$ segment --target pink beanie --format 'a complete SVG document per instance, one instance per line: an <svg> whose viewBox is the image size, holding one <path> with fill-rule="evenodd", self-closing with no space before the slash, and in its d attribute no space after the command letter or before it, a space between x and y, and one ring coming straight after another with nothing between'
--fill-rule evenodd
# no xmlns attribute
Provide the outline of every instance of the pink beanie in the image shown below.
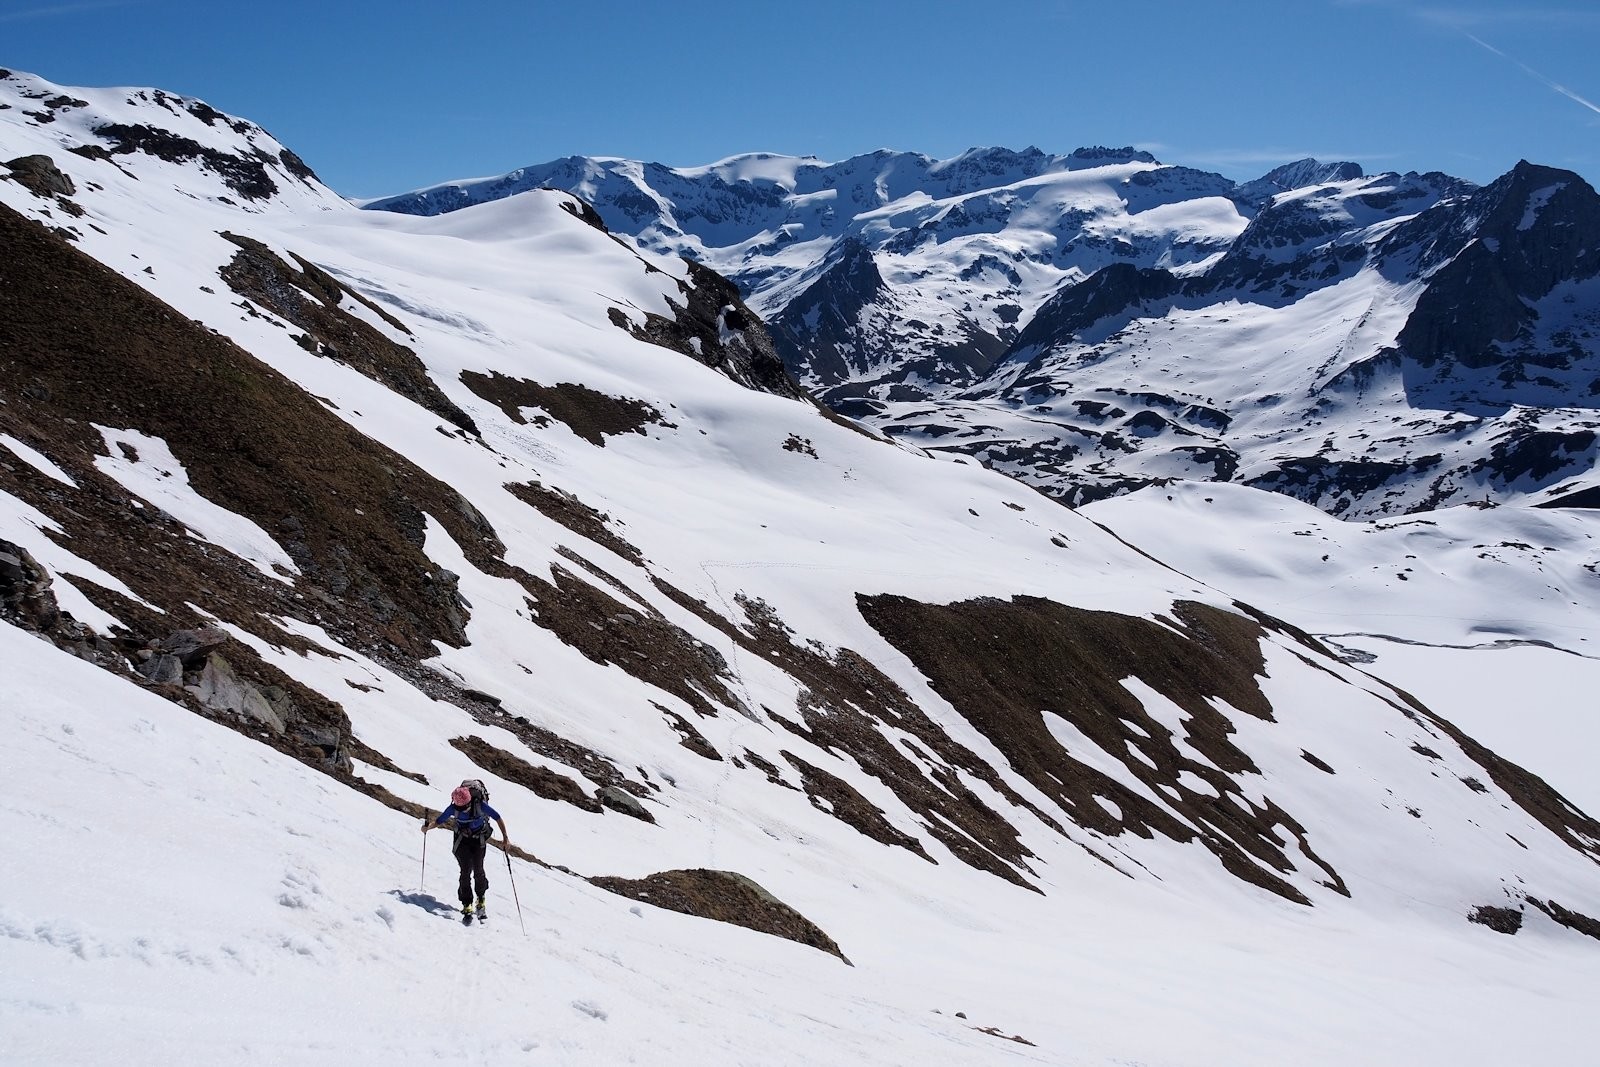
<svg viewBox="0 0 1600 1067"><path fill-rule="evenodd" d="M471 803L471 793L465 786L457 787L451 794L451 802L458 807L465 807Z"/></svg>

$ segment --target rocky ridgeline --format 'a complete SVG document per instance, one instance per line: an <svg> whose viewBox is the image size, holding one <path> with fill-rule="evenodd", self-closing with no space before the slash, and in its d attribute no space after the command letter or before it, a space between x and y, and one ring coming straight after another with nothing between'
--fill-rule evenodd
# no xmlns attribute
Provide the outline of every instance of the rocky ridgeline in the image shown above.
<svg viewBox="0 0 1600 1067"><path fill-rule="evenodd" d="M1096 147L1061 156L980 148L948 161L886 151L836 163L753 155L690 171L627 161L571 158L476 182L453 183L372 203L368 207L433 215L545 185L588 196L607 226L649 247L685 253L728 274L769 324L774 346L792 375L832 408L912 444L971 456L1075 505L1177 477L1238 482L1294 496L1345 518L1401 513L1468 501L1565 498L1589 486L1600 403L1600 297L1594 289L1600 220L1595 193L1578 175L1525 163L1484 189L1439 172L1366 175L1357 164L1300 160L1247 182L1157 162L1146 153ZM1249 322L1299 340L1348 315L1350 336L1336 346L1297 344L1271 356L1274 367L1299 363L1291 390L1258 390L1251 372L1227 373L1253 335L1208 327ZM1326 310L1339 286L1368 294L1351 312ZM1231 202L1232 226L1214 223L1218 202ZM1194 324L1175 342L1166 335L1181 320Z"/></svg>

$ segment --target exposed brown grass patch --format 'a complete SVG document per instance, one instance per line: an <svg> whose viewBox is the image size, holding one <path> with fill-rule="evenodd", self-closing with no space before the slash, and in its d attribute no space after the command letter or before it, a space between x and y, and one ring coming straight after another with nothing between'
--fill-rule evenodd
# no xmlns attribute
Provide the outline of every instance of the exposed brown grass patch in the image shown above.
<svg viewBox="0 0 1600 1067"><path fill-rule="evenodd" d="M622 602L559 566L552 566L553 583L525 574L521 578L531 597L535 623L546 628L595 663L616 665L632 676L678 698L700 714L713 717L719 704L732 709L744 706L728 687L732 676L722 655L662 616Z"/></svg>
<svg viewBox="0 0 1600 1067"><path fill-rule="evenodd" d="M335 417L291 382L225 338L181 316L147 292L11 210L0 209L0 343L0 424L51 457L85 487L79 492L16 473L28 500L64 526L77 552L125 580L140 596L179 615L186 600L203 604L257 633L266 632L257 615L285 614L321 624L352 646L387 654L432 655L434 641L461 645L465 615L451 578L422 553L426 513L434 516L477 564L491 569L504 550L491 530L454 490ZM164 440L183 464L197 493L271 532L302 571L294 598L238 560L184 536L176 524L129 504L128 494L92 467L104 444L90 424L132 429Z"/></svg>
<svg viewBox="0 0 1600 1067"><path fill-rule="evenodd" d="M845 781L785 750L781 754L801 773L804 790L813 805L853 827L865 836L884 844L909 850L922 858L933 862L920 841L894 828L881 810Z"/></svg>
<svg viewBox="0 0 1600 1067"><path fill-rule="evenodd" d="M738 597L746 625L739 627L698 600L657 578L656 587L734 641L740 648L785 671L806 687L796 705L801 721L772 716L792 732L830 752L852 759L862 770L886 785L921 819L923 829L965 863L1031 889L1024 876L1032 853L1022 844L1018 830L965 783L963 774L983 783L1014 806L1059 829L1058 822L1010 788L982 758L956 742L924 713L894 681L852 649L829 650L814 642L795 644L792 631L762 601ZM888 832L876 823L865 800L832 805L831 814L871 837L898 844L898 831ZM890 741L878 727L881 722L908 733L915 741L907 748ZM743 757L761 768L773 782L782 780L776 768L747 751ZM807 791L833 801L815 778Z"/></svg>
<svg viewBox="0 0 1600 1067"><path fill-rule="evenodd" d="M489 743L476 735L452 738L450 744L483 769L500 778L522 786L541 798L567 803L586 811L597 813L601 812L601 804L570 777L543 767L538 767Z"/></svg>
<svg viewBox="0 0 1600 1067"><path fill-rule="evenodd" d="M1194 602L1176 605L1173 626L1111 613L1072 608L1039 598L984 599L934 606L895 596L861 597L857 601L866 619L928 677L930 684L1004 754L1011 766L1085 826L1104 834L1162 835L1178 841L1200 840L1236 876L1298 902L1308 901L1280 875L1293 869L1281 828L1324 870L1328 887L1345 892L1341 878L1311 851L1303 826L1270 800L1259 806L1243 796L1230 776L1258 769L1229 739L1235 728L1213 702L1220 699L1243 712L1271 721L1272 711L1254 678L1262 668L1259 626L1249 619ZM1167 801L1173 812L1074 757L1053 735L1044 716L1058 714L1105 752L1122 758L1130 773ZM1170 730L1150 716L1120 681L1134 676L1173 701L1188 714L1185 740L1205 761L1179 750ZM1179 777L1186 771L1211 786L1219 796L1188 786ZM1096 799L1110 801L1119 817Z"/></svg>
<svg viewBox="0 0 1600 1067"><path fill-rule="evenodd" d="M301 269L296 271L267 246L250 238L225 232L220 235L241 248L219 274L235 293L264 307L305 332L297 341L312 354L342 362L472 435L479 431L471 418L444 395L428 375L425 366L413 350L390 339L372 325L340 308L346 298L367 308L397 330L409 334L407 327L312 263L291 253Z"/></svg>
<svg viewBox="0 0 1600 1067"><path fill-rule="evenodd" d="M522 409L539 408L549 417L565 424L575 434L591 444L604 447L606 437L627 433L645 434L645 426L664 423L661 414L643 401L611 396L576 383L565 383L549 386L496 373L488 375L473 371L464 371L460 379L477 396L499 407L506 416L520 425L530 421L522 416Z"/></svg>
<svg viewBox="0 0 1600 1067"><path fill-rule="evenodd" d="M1589 916L1569 909L1552 900L1547 902L1530 896L1527 901L1561 925L1592 938L1600 939L1600 921Z"/></svg>
<svg viewBox="0 0 1600 1067"><path fill-rule="evenodd" d="M849 963L836 942L811 921L748 878L732 872L704 869L662 871L639 880L607 876L590 877L589 882L610 892L684 914L721 921L816 948Z"/></svg>
<svg viewBox="0 0 1600 1067"><path fill-rule="evenodd" d="M1471 760L1487 771L1491 781L1520 807L1553 834L1596 863L1600 863L1600 822L1580 810L1536 774L1494 753L1453 724L1429 710L1414 697L1399 688L1389 687L1403 703L1402 710L1415 720L1429 724L1454 741ZM1487 788L1477 781L1474 791L1483 791Z"/></svg>
<svg viewBox="0 0 1600 1067"><path fill-rule="evenodd" d="M623 539L612 529L610 516L591 507L569 492L533 483L508 483L505 488L519 499L574 533L594 542L637 565L642 565L643 557L637 548Z"/></svg>
<svg viewBox="0 0 1600 1067"><path fill-rule="evenodd" d="M681 745L698 755L713 761L723 761L723 756L691 723L682 716L658 704L653 704L666 718L668 723L679 735Z"/></svg>

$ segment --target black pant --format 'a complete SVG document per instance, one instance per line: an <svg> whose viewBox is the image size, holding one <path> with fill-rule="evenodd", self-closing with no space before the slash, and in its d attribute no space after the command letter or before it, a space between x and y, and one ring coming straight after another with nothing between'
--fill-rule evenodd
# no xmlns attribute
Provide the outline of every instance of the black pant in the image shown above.
<svg viewBox="0 0 1600 1067"><path fill-rule="evenodd" d="M472 888L475 881L476 895L480 899L485 896L489 883L484 867L488 844L488 837L473 837L457 833L451 848L460 866L460 876L458 888L458 898L464 906L473 900Z"/></svg>

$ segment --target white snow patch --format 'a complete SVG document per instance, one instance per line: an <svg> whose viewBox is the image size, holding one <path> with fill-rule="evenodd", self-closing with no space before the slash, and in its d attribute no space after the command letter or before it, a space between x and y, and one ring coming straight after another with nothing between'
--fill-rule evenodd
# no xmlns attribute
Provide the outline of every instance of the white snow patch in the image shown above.
<svg viewBox="0 0 1600 1067"><path fill-rule="evenodd" d="M64 532L56 522L29 504L0 491L0 537L24 548L51 574L53 581L51 588L59 607L103 635L122 625L121 621L93 604L72 582L71 576L76 575L156 611L160 610L140 597L121 580L58 544L46 531L65 539Z"/></svg>
<svg viewBox="0 0 1600 1067"><path fill-rule="evenodd" d="M291 582L278 569L298 574L298 569L290 557L267 532L250 520L218 506L200 495L190 484L187 473L163 440L129 429L116 429L95 425L105 440L110 455L95 458L96 467L136 496L170 514L187 527L195 537L222 548L252 564L265 575L281 582Z"/></svg>
<svg viewBox="0 0 1600 1067"><path fill-rule="evenodd" d="M1566 182L1559 182L1536 191L1531 194L1525 211L1518 225L1519 231L1526 231L1534 225L1546 204L1565 187Z"/></svg>
<svg viewBox="0 0 1600 1067"><path fill-rule="evenodd" d="M59 467L38 451L8 434L0 433L0 445L4 446L19 458L40 472L66 485L77 488L77 483Z"/></svg>

